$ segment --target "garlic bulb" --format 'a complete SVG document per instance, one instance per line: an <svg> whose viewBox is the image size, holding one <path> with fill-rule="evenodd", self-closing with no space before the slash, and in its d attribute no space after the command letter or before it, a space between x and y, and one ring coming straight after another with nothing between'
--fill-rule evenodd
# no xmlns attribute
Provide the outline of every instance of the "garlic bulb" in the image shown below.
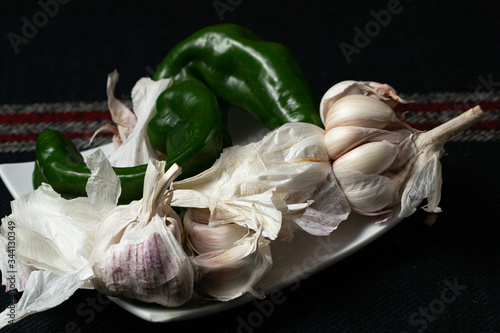
<svg viewBox="0 0 500 333"><path fill-rule="evenodd" d="M193 289L193 272L191 264L181 245L182 231L181 221L170 205L172 194L169 188L176 176L180 175L180 168L175 164L164 174L165 161L150 160L146 173L142 199L114 209L104 219L97 230L94 245L89 264L93 269L95 276L92 283L97 290L107 295L116 296L173 307L182 305L191 298Z"/></svg>
<svg viewBox="0 0 500 333"><path fill-rule="evenodd" d="M272 267L272 259L270 247L270 241L262 237L262 228L255 232L235 223L230 223L214 226L208 225L209 213L208 209L188 209L183 219L186 230L188 247L193 251L193 262L195 274L194 289L200 297L222 301L229 301L249 292L258 297L262 296L254 288L262 278ZM200 215L205 222L198 222ZM193 220L198 217L198 221Z"/></svg>
<svg viewBox="0 0 500 333"><path fill-rule="evenodd" d="M331 88L323 98L321 112L326 129L325 142L329 156L333 162L332 169L353 211L366 215L377 215L379 222L384 221L392 216L392 207L401 203L400 217L410 216L423 199L427 199L428 204L423 208L431 212L440 212L439 204L441 193L441 166L439 160L444 151L443 146L450 138L480 121L484 114L478 106L452 120L428 132L422 132L412 128L397 117L392 108L399 102L407 102L397 96L395 91L391 86L370 82L344 81Z"/></svg>

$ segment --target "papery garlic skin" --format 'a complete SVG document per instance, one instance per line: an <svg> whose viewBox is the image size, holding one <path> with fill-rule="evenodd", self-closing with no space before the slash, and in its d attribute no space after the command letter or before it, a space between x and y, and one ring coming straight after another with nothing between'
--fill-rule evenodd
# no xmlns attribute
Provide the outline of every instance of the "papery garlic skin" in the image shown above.
<svg viewBox="0 0 500 333"><path fill-rule="evenodd" d="M118 72L116 70L109 74L108 74L106 90L108 101L108 106L111 116L112 121L117 125L115 126L110 124L102 126L96 131L94 133L90 140L90 145L96 136L96 135L102 131L106 130L113 133L113 142L116 149L124 143L132 132L137 122L137 118L133 112L123 103L114 96L114 91L119 78Z"/></svg>
<svg viewBox="0 0 500 333"><path fill-rule="evenodd" d="M108 125L103 126L95 132L90 141L100 132L107 129L113 133L113 140L116 150L109 157L111 164L116 167L129 167L143 164L147 164L150 158L157 158L157 152L153 147L147 135L147 125L156 113L156 101L160 94L173 84L171 79L163 79L155 81L149 78L141 78L134 86L132 90L132 101L134 113L123 103L114 96L114 92L115 86L118 80L118 73L116 70L108 75L107 89L108 101L108 106L113 120L118 126Z"/></svg>
<svg viewBox="0 0 500 333"><path fill-rule="evenodd" d="M102 221L96 234L95 245L91 257L90 264L95 274L93 284L96 289L106 295L115 296L151 303L155 303L168 307L178 307L192 298L194 275L191 262L181 246L182 226L179 216L170 207L172 196L170 188L173 181L180 173L180 169L175 163L168 171L164 172L166 162L151 159L149 163L146 172L142 199L116 208Z"/></svg>
<svg viewBox="0 0 500 333"><path fill-rule="evenodd" d="M179 207L208 208L211 212L209 225L213 226L229 223L236 223L256 232L261 227L263 237L273 240L278 237L283 219L294 219L298 224L307 222L298 218L314 203L316 193L320 193L321 187L329 190L322 195L333 197L323 209L328 210L328 220L321 214L310 214L308 224L312 227L307 230L323 235L329 234L350 212L349 206L332 173L331 165L324 141L324 131L315 125L304 123L288 123L270 132L260 141L243 146L236 146L225 149L220 157L211 168L193 177L173 183L174 192L173 205Z"/></svg>
<svg viewBox="0 0 500 333"><path fill-rule="evenodd" d="M150 158L157 158L156 152L151 143L147 134L147 126L149 122L156 113L156 101L159 95L167 89L172 83L172 79L166 79L154 81L149 78L141 78L132 89L132 101L137 121L132 132L118 149L109 156L110 163L116 167L126 167L146 164Z"/></svg>
<svg viewBox="0 0 500 333"><path fill-rule="evenodd" d="M392 108L399 103L411 103L398 96L396 90L389 85L370 81L362 81L346 80L338 83L333 86L324 94L320 103L320 114L321 120L325 123L325 117L331 105L332 105L341 98L352 94L369 96L382 101Z"/></svg>
<svg viewBox="0 0 500 333"><path fill-rule="evenodd" d="M10 241L8 238L9 232L15 232L15 269L16 273L15 288L23 293L18 303L6 309L0 316L0 328L34 313L41 312L59 305L70 297L77 289L91 287L87 282L95 276L88 263L92 250L95 234L102 219L117 203L121 190L119 180L102 150L98 150L87 158L87 165L91 173L86 189L88 197L81 197L69 200L63 198L53 190L50 185L44 183L37 189L11 202L12 214L2 220L0 235L0 268L2 272L2 283L7 285L8 272L13 270L9 265L10 256L8 250ZM8 312L15 309L15 318L8 317Z"/></svg>

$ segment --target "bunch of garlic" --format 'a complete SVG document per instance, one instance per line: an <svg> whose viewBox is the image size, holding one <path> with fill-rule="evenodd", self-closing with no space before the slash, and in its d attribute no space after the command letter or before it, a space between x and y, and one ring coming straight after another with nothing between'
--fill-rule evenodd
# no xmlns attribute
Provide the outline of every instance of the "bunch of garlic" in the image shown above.
<svg viewBox="0 0 500 333"><path fill-rule="evenodd" d="M385 84L370 82L343 81L337 84L326 92L321 102L320 112L326 131L324 138L334 173L353 210L361 214L378 216L380 222L392 217L393 208L401 202L400 217L410 216L423 199L427 199L428 203L425 209L431 212L439 212L442 179L439 159L444 152L443 145L452 137L480 121L484 114L479 107L469 110L458 117L428 132L421 132L411 127L398 118L392 108L400 102L408 103L399 97L393 88Z"/></svg>
<svg viewBox="0 0 500 333"><path fill-rule="evenodd" d="M172 195L170 187L173 181L181 172L180 168L175 164L165 172L165 162L151 159L146 172L143 198L128 205L118 206L103 219L96 233L93 252L90 257L89 264L93 269L95 276L92 282L95 288L103 294L159 304L169 307L179 306L191 299L193 288L193 272L191 263L182 246L182 226L180 218L170 206Z"/></svg>
<svg viewBox="0 0 500 333"><path fill-rule="evenodd" d="M259 297L260 293L253 288L272 267L272 259L269 240L262 236L262 228L254 231L235 223L229 223L216 226L209 226L210 210L193 208L186 212L183 220L186 231L188 248L192 253L192 258L195 274L194 288L198 295L208 299L215 299L221 301L228 301L249 292Z"/></svg>

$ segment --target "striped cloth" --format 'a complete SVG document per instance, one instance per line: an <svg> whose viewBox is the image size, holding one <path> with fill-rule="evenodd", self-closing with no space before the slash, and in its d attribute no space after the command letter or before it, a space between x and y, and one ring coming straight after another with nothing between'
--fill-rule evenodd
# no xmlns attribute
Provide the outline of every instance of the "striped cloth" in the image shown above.
<svg viewBox="0 0 500 333"><path fill-rule="evenodd" d="M79 150L88 148L89 139L100 126L112 123L106 101L100 102L77 102L43 103L16 105L0 105L0 153L8 153L34 151L37 135L47 127L61 131L73 141ZM396 112L401 113L408 111L405 116L408 123L415 128L421 130L428 130L453 118L476 105L480 105L485 112L485 120L451 140L458 141L500 141L500 94L496 93L433 93L431 94L415 94L401 96L405 99L416 102L406 105L400 105L396 106ZM93 147L110 141L110 133L103 132L94 140Z"/></svg>

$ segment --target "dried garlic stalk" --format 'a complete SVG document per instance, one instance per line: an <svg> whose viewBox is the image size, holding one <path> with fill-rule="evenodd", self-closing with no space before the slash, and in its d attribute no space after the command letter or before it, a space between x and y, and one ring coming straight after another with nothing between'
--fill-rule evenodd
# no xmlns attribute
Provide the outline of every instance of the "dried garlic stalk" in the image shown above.
<svg viewBox="0 0 500 333"><path fill-rule="evenodd" d="M142 199L123 206L118 206L102 221L96 234L94 248L89 262L95 274L93 281L94 287L103 294L137 300L150 303L156 303L169 307L181 306L191 298L193 289L193 272L191 264L181 245L182 227L179 217L170 206L172 195L170 188L173 181L181 172L179 167L175 164L165 173L165 161L150 160L145 176L144 195Z"/></svg>
<svg viewBox="0 0 500 333"><path fill-rule="evenodd" d="M392 216L392 208L401 202L400 217L410 216L423 199L427 199L428 204L423 208L431 212L440 212L439 204L441 193L441 166L439 160L444 151L443 145L452 137L480 121L484 114L478 106L466 112L454 119L428 132L421 132L411 127L398 118L392 108L399 102L406 102L396 95L396 91L390 86L372 82L345 81L333 86L323 97L321 105L321 115L326 128L325 141L329 156L333 160L332 169L353 210L361 214L378 216L380 221L384 221Z"/></svg>

